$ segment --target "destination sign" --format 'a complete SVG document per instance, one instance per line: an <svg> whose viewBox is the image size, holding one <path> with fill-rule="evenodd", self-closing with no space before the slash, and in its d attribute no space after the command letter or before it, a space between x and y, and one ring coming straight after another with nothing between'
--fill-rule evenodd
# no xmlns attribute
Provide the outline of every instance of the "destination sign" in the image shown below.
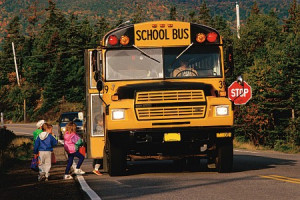
<svg viewBox="0 0 300 200"><path fill-rule="evenodd" d="M189 45L191 40L190 37L190 24L185 22L163 21L161 21L156 23L157 22L143 23L134 25L135 43L136 46L144 47L165 46L174 46Z"/></svg>

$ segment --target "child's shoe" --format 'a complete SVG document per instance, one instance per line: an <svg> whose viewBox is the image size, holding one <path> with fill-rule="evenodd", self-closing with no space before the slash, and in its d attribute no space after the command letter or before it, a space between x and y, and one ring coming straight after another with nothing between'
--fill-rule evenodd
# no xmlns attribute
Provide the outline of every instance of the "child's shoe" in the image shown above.
<svg viewBox="0 0 300 200"><path fill-rule="evenodd" d="M45 173L42 173L38 175L38 181L42 181L45 180L46 176L45 178Z"/></svg>
<svg viewBox="0 0 300 200"><path fill-rule="evenodd" d="M101 172L97 170L93 170L93 173L99 176L103 174Z"/></svg>
<svg viewBox="0 0 300 200"><path fill-rule="evenodd" d="M64 175L63 179L65 180L69 180L74 178L70 175Z"/></svg>
<svg viewBox="0 0 300 200"><path fill-rule="evenodd" d="M74 173L77 175L82 175L86 173L82 170L80 169L75 169Z"/></svg>

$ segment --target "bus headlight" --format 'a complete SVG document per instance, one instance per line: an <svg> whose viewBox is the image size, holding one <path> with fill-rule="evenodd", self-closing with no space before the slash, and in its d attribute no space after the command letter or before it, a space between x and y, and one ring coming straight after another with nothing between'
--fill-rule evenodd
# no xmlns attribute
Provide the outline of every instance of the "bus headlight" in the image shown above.
<svg viewBox="0 0 300 200"><path fill-rule="evenodd" d="M123 109L112 109L112 120L118 120L125 119L125 110Z"/></svg>
<svg viewBox="0 0 300 200"><path fill-rule="evenodd" d="M215 106L215 110L216 116L225 116L229 115L229 106L227 105L222 105L218 106Z"/></svg>

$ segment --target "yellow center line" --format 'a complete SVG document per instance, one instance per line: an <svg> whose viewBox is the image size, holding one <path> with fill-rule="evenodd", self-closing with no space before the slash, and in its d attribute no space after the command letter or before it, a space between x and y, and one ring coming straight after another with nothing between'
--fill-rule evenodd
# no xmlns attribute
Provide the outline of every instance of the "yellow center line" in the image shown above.
<svg viewBox="0 0 300 200"><path fill-rule="evenodd" d="M276 175L272 175L266 176L261 175L260 177L265 178L276 180L287 182L298 184L300 184L300 179L293 178Z"/></svg>

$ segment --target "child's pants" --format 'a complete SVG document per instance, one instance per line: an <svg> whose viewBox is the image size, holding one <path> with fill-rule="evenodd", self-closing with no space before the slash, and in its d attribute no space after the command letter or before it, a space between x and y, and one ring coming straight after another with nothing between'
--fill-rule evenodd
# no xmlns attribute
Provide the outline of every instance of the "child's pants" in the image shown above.
<svg viewBox="0 0 300 200"><path fill-rule="evenodd" d="M44 175L44 173L47 178L48 178L50 169L51 169L51 151L39 151L39 171L40 175Z"/></svg>
<svg viewBox="0 0 300 200"><path fill-rule="evenodd" d="M76 169L79 169L81 166L84 160L84 156L80 153L78 151L74 152L76 153L68 154L68 159L67 166L65 172L65 174L69 174L70 169L73 163L74 157L75 157L79 158L78 165L77 163Z"/></svg>

